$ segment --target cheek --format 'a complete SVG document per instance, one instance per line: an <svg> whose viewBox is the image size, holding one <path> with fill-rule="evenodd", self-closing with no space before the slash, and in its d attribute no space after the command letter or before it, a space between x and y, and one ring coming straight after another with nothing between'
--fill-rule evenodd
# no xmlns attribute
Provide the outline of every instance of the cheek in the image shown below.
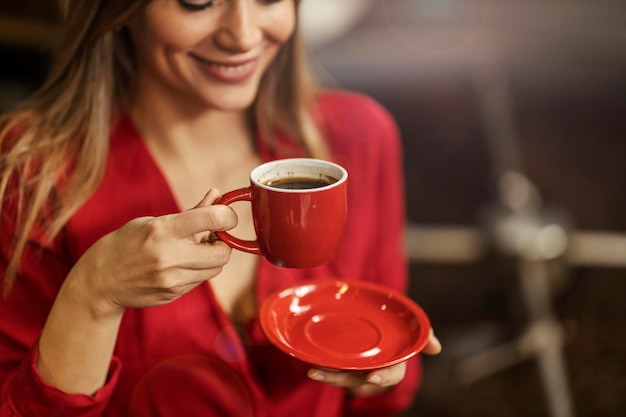
<svg viewBox="0 0 626 417"><path fill-rule="evenodd" d="M274 8L266 12L261 19L263 25L266 29L266 36L275 42L281 44L286 42L292 35L295 29L296 23L296 11L294 2L291 0L284 0L280 3L281 7Z"/></svg>
<svg viewBox="0 0 626 417"><path fill-rule="evenodd" d="M205 20L182 15L176 10L172 10L168 8L152 8L148 7L145 13L134 22L134 28L135 38L139 40L139 47L143 46L147 49L166 49L175 51L180 50L186 50L201 42L203 38L207 36L207 27L209 26Z"/></svg>

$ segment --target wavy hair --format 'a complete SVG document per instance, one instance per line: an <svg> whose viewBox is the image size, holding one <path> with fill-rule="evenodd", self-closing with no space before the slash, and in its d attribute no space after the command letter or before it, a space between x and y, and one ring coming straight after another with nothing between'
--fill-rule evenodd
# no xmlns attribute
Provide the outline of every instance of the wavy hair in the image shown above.
<svg viewBox="0 0 626 417"><path fill-rule="evenodd" d="M10 201L16 205L16 217L12 249L4 275L4 295L8 292L19 273L21 258L33 227L41 227L48 239L52 240L57 236L72 215L92 194L102 178L108 150L110 130L118 110L124 110L132 98L135 73L132 42L123 25L152 0L61 0L61 9L64 19L64 31L45 83L30 99L0 118L0 208L4 214L3 205ZM302 144L311 156L326 157L326 150L321 135L314 122L311 111L317 89L309 70L298 30L282 48L264 76L256 98L248 112L250 122L269 142L277 130L283 131Z"/></svg>

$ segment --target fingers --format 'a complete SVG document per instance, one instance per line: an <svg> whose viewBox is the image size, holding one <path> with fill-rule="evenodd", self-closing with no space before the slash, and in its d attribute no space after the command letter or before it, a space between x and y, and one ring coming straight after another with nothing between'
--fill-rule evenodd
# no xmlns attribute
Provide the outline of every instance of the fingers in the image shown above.
<svg viewBox="0 0 626 417"><path fill-rule="evenodd" d="M376 393L384 392L388 388L396 385L404 379L406 372L406 361L389 367L379 369L368 373L362 372L344 372L317 368L313 368L308 371L309 378L332 385L348 389L359 395L370 395Z"/></svg>
<svg viewBox="0 0 626 417"><path fill-rule="evenodd" d="M422 352L426 354L433 355L439 354L442 350L442 346L440 342L436 336L434 335L434 331L431 327L429 339L427 343L427 344L422 351Z"/></svg>
<svg viewBox="0 0 626 417"><path fill-rule="evenodd" d="M315 368L313 368L308 371L309 378L332 385L350 389L355 388L366 383L365 377L365 373L349 372L345 372Z"/></svg>
<svg viewBox="0 0 626 417"><path fill-rule="evenodd" d="M180 261L178 266L193 270L201 270L213 267L222 266L226 264L230 259L232 248L222 241L216 240L214 241L209 241L199 244L194 241L187 241L185 244L177 245L181 255L177 257ZM172 248L171 250L176 250Z"/></svg>
<svg viewBox="0 0 626 417"><path fill-rule="evenodd" d="M357 394L367 395L377 391L374 387L387 388L394 386L401 382L405 378L407 363L403 362L392 366L375 370L368 373L346 372L315 368L310 369L308 373L309 378L319 381L353 390ZM431 328L428 342L422 351L427 354L434 355L440 353L442 349L442 345L435 335L433 329Z"/></svg>
<svg viewBox="0 0 626 417"><path fill-rule="evenodd" d="M367 382L383 387L390 387L396 385L401 382L405 375L407 366L406 362L402 362L402 363L370 372L366 377Z"/></svg>
<svg viewBox="0 0 626 417"><path fill-rule="evenodd" d="M178 238L187 238L201 232L212 231L220 231L232 229L237 225L237 217L235 213L229 206L223 205L212 205L220 196L219 190L210 190L204 198L192 209L179 213L163 217L172 230L173 235Z"/></svg>
<svg viewBox="0 0 626 417"><path fill-rule="evenodd" d="M394 386L401 382L405 377L407 364L404 362L392 366L375 370L368 373L350 372L343 372L332 370L313 368L309 370L308 375L311 379L346 388L359 393L368 393L375 390L370 385L385 388ZM434 334L433 328L431 330L427 344L422 351L427 354L434 355L440 353L442 349L442 345Z"/></svg>
<svg viewBox="0 0 626 417"><path fill-rule="evenodd" d="M186 271L176 274L176 279L169 280L165 277L151 281L152 286L148 287L144 287L141 291L136 291L132 297L118 297L114 300L115 304L123 307L142 308L166 304L179 298L216 275L221 271L221 267L211 271Z"/></svg>
<svg viewBox="0 0 626 417"><path fill-rule="evenodd" d="M150 281L153 285L150 289L150 293L154 292L160 294L163 299L176 299L206 281L216 276L222 271L222 267L217 267L208 270L196 271L189 270L175 271L169 274L165 274Z"/></svg>
<svg viewBox="0 0 626 417"><path fill-rule="evenodd" d="M203 198L194 208L205 207L206 207L213 205L221 196L221 192L217 189L210 189L207 193Z"/></svg>

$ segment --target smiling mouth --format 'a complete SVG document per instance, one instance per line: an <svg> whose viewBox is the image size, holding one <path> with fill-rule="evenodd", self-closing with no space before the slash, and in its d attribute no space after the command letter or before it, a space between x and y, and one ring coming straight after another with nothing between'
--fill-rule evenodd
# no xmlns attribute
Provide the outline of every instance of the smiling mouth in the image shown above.
<svg viewBox="0 0 626 417"><path fill-rule="evenodd" d="M233 83L241 82L247 80L255 72L258 60L257 58L256 58L229 63L223 62L210 61L192 53L188 54L201 65L200 66L204 73L214 78L224 82Z"/></svg>
<svg viewBox="0 0 626 417"><path fill-rule="evenodd" d="M224 71L233 73L237 72L241 72L244 71L252 66L254 64L251 62L247 62L249 63L234 65L228 65L213 63L208 64L218 69Z"/></svg>

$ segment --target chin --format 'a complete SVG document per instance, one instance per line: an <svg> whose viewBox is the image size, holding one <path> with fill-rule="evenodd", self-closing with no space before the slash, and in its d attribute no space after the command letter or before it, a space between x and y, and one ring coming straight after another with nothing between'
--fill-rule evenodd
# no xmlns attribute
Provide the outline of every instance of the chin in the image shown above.
<svg viewBox="0 0 626 417"><path fill-rule="evenodd" d="M213 97L205 102L212 108L224 111L240 111L247 110L253 103L256 95L250 94L245 95L241 94L242 95L234 95L230 97L223 97L215 98Z"/></svg>
<svg viewBox="0 0 626 417"><path fill-rule="evenodd" d="M260 76L256 75L245 82L237 84L230 84L212 82L205 84L196 83L196 92L198 99L207 106L216 110L229 111L240 111L247 110L253 103L257 96L260 85Z"/></svg>

